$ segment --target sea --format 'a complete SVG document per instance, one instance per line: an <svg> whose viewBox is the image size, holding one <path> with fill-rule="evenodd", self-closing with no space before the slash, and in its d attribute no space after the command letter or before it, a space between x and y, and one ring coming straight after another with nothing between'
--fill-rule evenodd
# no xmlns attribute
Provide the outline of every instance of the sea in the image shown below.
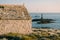
<svg viewBox="0 0 60 40"><path fill-rule="evenodd" d="M51 19L56 20L52 23L40 24L37 23L37 21L33 22L32 23L32 27L39 28L51 28L56 29L60 29L60 13L30 13L31 18L32 16L32 20L35 19L40 19L41 18L41 14L43 14L43 18L46 19Z"/></svg>

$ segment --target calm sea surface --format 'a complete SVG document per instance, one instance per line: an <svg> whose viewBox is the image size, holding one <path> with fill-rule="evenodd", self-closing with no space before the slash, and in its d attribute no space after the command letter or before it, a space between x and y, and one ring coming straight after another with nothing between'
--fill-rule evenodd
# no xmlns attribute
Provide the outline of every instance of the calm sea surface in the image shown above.
<svg viewBox="0 0 60 40"><path fill-rule="evenodd" d="M55 23L53 23L41 24L37 24L37 22L32 22L32 26L35 27L39 27L37 28L43 27L47 27L51 28L60 29L60 13L43 13L43 18L46 19L52 19L57 20L53 22ZM30 13L30 14L32 18L33 19L37 19L41 18L41 13Z"/></svg>

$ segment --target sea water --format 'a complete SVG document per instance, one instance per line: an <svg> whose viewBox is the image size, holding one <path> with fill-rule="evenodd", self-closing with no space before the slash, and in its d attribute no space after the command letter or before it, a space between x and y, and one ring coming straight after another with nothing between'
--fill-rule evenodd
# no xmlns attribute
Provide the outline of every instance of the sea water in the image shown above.
<svg viewBox="0 0 60 40"><path fill-rule="evenodd" d="M55 20L54 23L41 24L37 24L37 21L33 22L32 23L32 27L41 28L41 27L45 27L57 29L60 29L60 13L42 13L43 14L43 18L46 19L51 19ZM33 20L34 19L40 19L41 17L41 13L31 13L30 14Z"/></svg>

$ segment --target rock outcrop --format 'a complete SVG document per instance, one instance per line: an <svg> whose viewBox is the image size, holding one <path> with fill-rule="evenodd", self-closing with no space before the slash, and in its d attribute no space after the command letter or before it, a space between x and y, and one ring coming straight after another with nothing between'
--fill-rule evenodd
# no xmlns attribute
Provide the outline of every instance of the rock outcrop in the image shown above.
<svg viewBox="0 0 60 40"><path fill-rule="evenodd" d="M31 30L32 27L31 22L31 17L29 15L27 10L24 5L6 5L2 4L1 6L0 4L0 34L13 33L28 34L32 32L32 28Z"/></svg>

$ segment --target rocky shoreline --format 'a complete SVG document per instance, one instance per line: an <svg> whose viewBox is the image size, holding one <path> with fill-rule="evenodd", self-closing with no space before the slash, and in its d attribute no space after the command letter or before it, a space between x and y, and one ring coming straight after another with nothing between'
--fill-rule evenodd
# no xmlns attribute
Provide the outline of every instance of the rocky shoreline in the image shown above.
<svg viewBox="0 0 60 40"><path fill-rule="evenodd" d="M3 40L60 40L60 30L56 29L48 29L38 28L40 29L36 28L32 28L32 33L28 35L26 35L15 33L4 34L3 37L1 34L0 39Z"/></svg>

